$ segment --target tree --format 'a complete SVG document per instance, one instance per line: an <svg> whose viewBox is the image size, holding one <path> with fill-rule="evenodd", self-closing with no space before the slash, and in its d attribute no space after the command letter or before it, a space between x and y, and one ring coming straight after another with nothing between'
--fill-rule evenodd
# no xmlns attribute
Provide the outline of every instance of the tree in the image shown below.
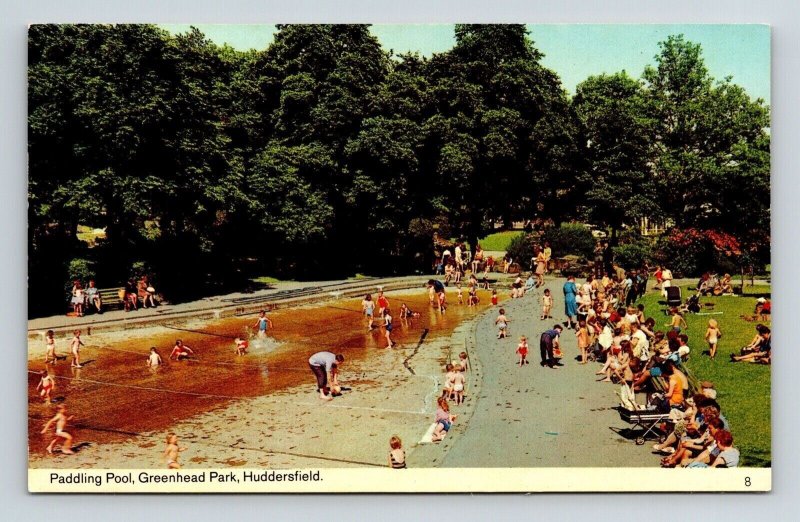
<svg viewBox="0 0 800 522"><path fill-rule="evenodd" d="M439 178L437 188L444 194L443 203L460 233L468 237L472 246L495 219L506 223L538 214L561 217L568 209L567 199L574 175L576 121L556 75L539 64L541 53L535 49L523 25L456 25L456 46L451 51L434 57L429 64L429 75L438 110L425 124L426 147L433 152L434 170Z"/></svg>
<svg viewBox="0 0 800 522"><path fill-rule="evenodd" d="M613 75L592 76L577 86L573 106L581 122L585 146L583 152L587 169L581 177L581 186L584 191L584 203L589 221L596 224L611 227L613 237L624 224L636 224L641 217L657 217L661 214L658 195L648 160L649 146L649 128L651 124L644 111L644 95L641 83L631 78L624 71Z"/></svg>
<svg viewBox="0 0 800 522"><path fill-rule="evenodd" d="M729 77L717 83L710 77L704 64L700 45L689 42L680 35L670 37L660 44L661 52L655 57L657 66L646 68L643 77L646 83L647 113L653 122L652 151L653 172L666 210L678 227L716 230L733 234L749 250L769 241L769 112L762 99L752 100L741 87L734 85Z"/></svg>

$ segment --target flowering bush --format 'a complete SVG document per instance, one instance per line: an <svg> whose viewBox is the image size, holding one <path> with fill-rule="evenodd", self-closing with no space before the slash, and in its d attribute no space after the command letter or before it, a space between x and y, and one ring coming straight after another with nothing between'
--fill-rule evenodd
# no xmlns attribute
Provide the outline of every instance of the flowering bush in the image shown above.
<svg viewBox="0 0 800 522"><path fill-rule="evenodd" d="M656 250L655 257L661 264L685 276L696 276L706 271L731 271L731 267L738 265L737 260L743 254L738 240L734 236L723 232L690 228L688 229L673 229L660 239Z"/></svg>

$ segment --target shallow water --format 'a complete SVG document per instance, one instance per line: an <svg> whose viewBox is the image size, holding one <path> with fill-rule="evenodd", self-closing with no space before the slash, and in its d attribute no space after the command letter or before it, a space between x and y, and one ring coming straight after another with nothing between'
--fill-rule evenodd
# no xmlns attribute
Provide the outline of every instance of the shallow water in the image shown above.
<svg viewBox="0 0 800 522"><path fill-rule="evenodd" d="M319 306L275 311L269 315L274 324L266 340L250 339L250 353L243 357L236 357L233 338L253 335L257 314L208 322L201 325L175 325L183 330L164 327L149 330L153 335L143 337L132 330L130 339L103 346L89 335L82 338L86 346L81 353L84 369L70 369L69 358L49 367L55 379L54 402L64 401L74 419L67 429L76 436L76 442L104 443L130 438L142 432L163 430L194 415L216 409L240 398L266 395L279 397L282 391L297 385L307 385L311 400L317 385L307 363L309 356L318 351L326 350L344 354L345 362L341 369L348 386L373 383L370 373L386 346L384 330L378 327L368 332L359 299L334 300ZM455 292L448 292L449 308L444 316L429 305L426 291L388 295L394 318L393 340L403 347L415 347L426 328L430 337L448 335L461 323L487 308L489 292L480 292L481 305L473 308L455 303ZM40 377L29 372L29 452L42 454L52 432L44 436L39 433L46 419L54 413L55 407L44 405L35 390ZM166 360L176 339L181 339L196 352L196 359L178 362ZM147 368L145 362L151 346L156 346L165 362L156 372ZM420 317L406 322L398 319L401 302L420 313ZM67 340L57 342L59 355L65 355ZM30 361L30 370L42 370L41 362ZM396 372L407 371L400 366Z"/></svg>

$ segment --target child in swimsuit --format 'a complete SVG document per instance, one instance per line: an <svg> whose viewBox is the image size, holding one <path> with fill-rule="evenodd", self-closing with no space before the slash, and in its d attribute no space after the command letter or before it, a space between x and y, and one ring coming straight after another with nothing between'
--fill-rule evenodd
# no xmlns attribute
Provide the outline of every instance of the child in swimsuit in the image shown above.
<svg viewBox="0 0 800 522"><path fill-rule="evenodd" d="M451 398L453 397L454 389L454 375L455 377L454 366L449 363L445 365L446 374L444 380L443 388L442 397Z"/></svg>
<svg viewBox="0 0 800 522"><path fill-rule="evenodd" d="M397 435L393 435L390 439L389 467L393 469L406 469L405 452L403 448L401 439Z"/></svg>
<svg viewBox="0 0 800 522"><path fill-rule="evenodd" d="M257 329L259 337L266 337L267 329L273 327L272 321L266 317L266 313L263 309L260 313L255 326Z"/></svg>
<svg viewBox="0 0 800 522"><path fill-rule="evenodd" d="M45 363L51 362L56 363L57 361L57 357L55 352L55 348L54 331L49 329L46 333L46 350Z"/></svg>
<svg viewBox="0 0 800 522"><path fill-rule="evenodd" d="M458 366L454 366L453 387L453 392L455 399L456 404L462 404L464 399L465 378L461 370L461 365L456 365Z"/></svg>
<svg viewBox="0 0 800 522"><path fill-rule="evenodd" d="M82 365L80 363L80 347L85 345L80 339L81 330L74 330L74 336L71 342L71 351L73 356L73 360L71 365L76 368L82 368Z"/></svg>
<svg viewBox="0 0 800 522"><path fill-rule="evenodd" d="M61 448L61 452L65 454L73 454L72 447L73 437L65 429L67 422L73 418L73 416L66 417L66 405L59 405L56 415L47 422L41 432L43 435L47 432L51 425L55 424L55 436L47 447L47 452L52 454L55 444L60 439L64 439Z"/></svg>
<svg viewBox="0 0 800 522"><path fill-rule="evenodd" d="M41 379L37 387L37 391L40 391L40 396L44 399L46 404L50 404L51 397L51 393L54 387L54 382L52 377L50 377L46 370L40 372Z"/></svg>
<svg viewBox="0 0 800 522"><path fill-rule="evenodd" d="M166 447L164 452L164 456L167 461L167 469L180 469L181 467L178 461L179 453L184 451L188 448L178 446L178 439L176 433L168 433L166 440Z"/></svg>
<svg viewBox="0 0 800 522"><path fill-rule="evenodd" d="M496 306L498 303L498 299L497 290L495 289L492 290L491 302L493 306Z"/></svg>
<svg viewBox="0 0 800 522"><path fill-rule="evenodd" d="M521 336L519 345L516 352L519 356L519 360L518 364L521 368L524 364L529 364L526 358L528 353L528 344L526 336Z"/></svg>
<svg viewBox="0 0 800 522"><path fill-rule="evenodd" d="M155 347L151 347L149 356L146 363L149 368L154 369L160 366L163 362L160 356Z"/></svg>
<svg viewBox="0 0 800 522"><path fill-rule="evenodd" d="M460 284L458 284L457 287L458 304L461 305L463 305L463 291Z"/></svg>
<svg viewBox="0 0 800 522"><path fill-rule="evenodd" d="M367 324L368 330L372 330L374 327L373 320L374 313L375 303L372 299L371 294L367 294L362 302L362 308L363 312L367 319ZM401 315L402 318L402 312Z"/></svg>
<svg viewBox="0 0 800 522"><path fill-rule="evenodd" d="M169 359L172 360L174 357L176 360L187 359L194 354L193 350L189 347L183 344L181 340L177 340L175 345L170 355Z"/></svg>
<svg viewBox="0 0 800 522"><path fill-rule="evenodd" d="M710 319L708 323L708 327L706 332L705 337L709 345L709 354L711 359L714 359L716 354L718 341L722 334L718 326L718 322L714 319Z"/></svg>
<svg viewBox="0 0 800 522"><path fill-rule="evenodd" d="M238 356L244 356L247 352L248 345L248 341L237 337L235 340L235 351Z"/></svg>
<svg viewBox="0 0 800 522"><path fill-rule="evenodd" d="M550 313L553 302L553 298L552 297L549 289L545 289L543 293L542 300L542 312L539 320L543 320L551 317Z"/></svg>
<svg viewBox="0 0 800 522"><path fill-rule="evenodd" d="M389 308L384 308L382 313L383 313L385 331L385 335L387 342L387 348L391 348L394 344L391 338L391 333L393 329L392 318Z"/></svg>
<svg viewBox="0 0 800 522"><path fill-rule="evenodd" d="M466 372L469 368L468 357L466 352L461 352L459 355L461 370L462 372Z"/></svg>
<svg viewBox="0 0 800 522"><path fill-rule="evenodd" d="M506 338L508 335L507 330L508 322L510 322L505 315L505 310L500 308L499 314L495 322L499 329L497 339Z"/></svg>

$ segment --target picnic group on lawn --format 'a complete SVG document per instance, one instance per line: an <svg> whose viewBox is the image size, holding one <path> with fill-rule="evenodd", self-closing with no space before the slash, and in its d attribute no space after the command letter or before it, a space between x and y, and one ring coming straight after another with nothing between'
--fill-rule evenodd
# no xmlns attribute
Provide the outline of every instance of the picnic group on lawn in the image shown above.
<svg viewBox="0 0 800 522"><path fill-rule="evenodd" d="M576 364L597 364L598 382L619 384L620 406L626 409L668 412L665 440L653 446L654 451L665 454L660 465L667 467L736 467L740 460L728 424L717 401L713 383L693 380L684 363L696 352L699 339L689 340L684 316L692 310L683 304L669 308L669 322L662 325L645 314L645 305L635 303L646 293L649 269L624 271L609 262L607 244L597 244L594 273L580 281L569 273L561 289L564 297L564 319L539 334L539 367L554 371L564 366L565 356L561 341L568 330L577 338ZM445 274L444 282L431 278L426 284L430 306L441 315L448 309L447 287L454 282L457 306L478 306L478 287L491 291L491 305L499 307L501 287L490 288L489 273L495 268L506 272L514 261L507 255L502 266L495 266L492 259L484 257L479 245L471 262L460 244L455 245L455 256L446 250L436 271ZM443 441L459 416L450 407L461 407L468 398L467 373L470 367L468 354L463 352L443 366L443 388L437 400L431 443ZM539 303L539 321L553 320L553 296L544 279L552 254L549 244L535 248L527 280L519 273L510 285L509 299L535 298ZM329 401L343 393L339 378L346 357L341 353L320 350L307 358L320 400ZM392 336L394 320L388 297L381 290L375 299L368 293L360 303L367 330L381 329L386 349L396 346ZM731 362L771 363L771 333L769 327L758 323L753 339ZM119 297L127 310L137 309L141 298L143 306L154 306L154 290L145 277L137 284L131 280ZM79 280L74 282L72 294L75 315L80 317L88 306L101 313L103 305L94 281L84 290ZM54 437L46 449L51 454L57 442L62 440L62 453L71 454L73 436L65 430L69 420L62 405L41 433L55 425ZM732 292L729 275L718 280L705 274L698 283L696 297L707 293L717 295ZM494 322L499 343L510 337L513 323L535 319L531 317L510 317L505 307L500 307ZM704 339L710 359L716 358L717 346L724 333L719 321L709 318ZM405 453L399 436L392 435L389 444L388 465L395 469L406 468ZM178 363L197 357L197 351L177 340L167 360ZM668 268L658 266L653 274L656 283L653 289L669 294L673 276ZM512 361L521 368L529 365L529 340L521 335ZM170 432L164 454L171 469L179 468L177 436ZM37 390L48 405L55 385L47 369L38 372L41 378ZM275 327L265 311L260 312L253 326L259 340ZM53 330L46 333L45 365L57 364L58 358ZM771 302L759 297L754 310L756 320L767 321L771 315ZM73 367L80 368L80 330L75 330L70 346ZM154 346L146 358L146 365L154 371L165 363ZM398 317L405 325L420 315L401 302ZM237 337L234 341L236 357L248 354L249 339ZM645 404L636 404L636 393L645 393Z"/></svg>

